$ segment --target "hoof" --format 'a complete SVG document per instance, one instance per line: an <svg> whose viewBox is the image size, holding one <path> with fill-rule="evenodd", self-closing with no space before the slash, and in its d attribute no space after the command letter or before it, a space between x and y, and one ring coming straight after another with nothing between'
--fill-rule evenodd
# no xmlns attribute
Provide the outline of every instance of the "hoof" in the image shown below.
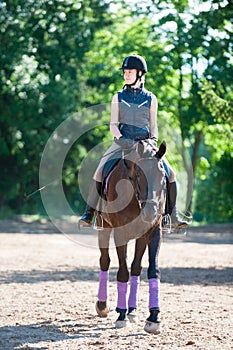
<svg viewBox="0 0 233 350"><path fill-rule="evenodd" d="M115 328L122 328L129 327L130 325L130 323L125 311L124 312L120 312L119 316L116 322L115 323Z"/></svg>
<svg viewBox="0 0 233 350"><path fill-rule="evenodd" d="M127 316L129 320L130 323L136 323L138 322L138 318L137 313L135 308L130 308L128 313Z"/></svg>
<svg viewBox="0 0 233 350"><path fill-rule="evenodd" d="M117 320L115 323L115 328L119 329L122 328L129 327L130 325L129 319L124 319L126 320Z"/></svg>
<svg viewBox="0 0 233 350"><path fill-rule="evenodd" d="M96 311L99 316L103 318L107 317L108 314L110 310L109 309L106 305L106 302L102 302L98 301L96 303Z"/></svg>
<svg viewBox="0 0 233 350"><path fill-rule="evenodd" d="M160 332L160 323L158 322L152 322L147 320L144 327L144 331L148 332L146 333L155 334L159 334Z"/></svg>

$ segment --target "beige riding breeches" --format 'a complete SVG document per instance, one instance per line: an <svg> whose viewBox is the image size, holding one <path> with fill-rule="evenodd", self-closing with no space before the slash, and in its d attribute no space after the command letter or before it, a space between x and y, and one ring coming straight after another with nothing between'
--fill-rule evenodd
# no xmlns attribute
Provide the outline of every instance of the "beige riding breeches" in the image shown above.
<svg viewBox="0 0 233 350"><path fill-rule="evenodd" d="M114 151L118 150L120 146L114 142L112 144L104 154L94 174L93 179L98 182L102 182L102 174L103 168L108 159L112 156L113 156ZM169 169L170 173L170 183L176 181L175 173L173 169L166 158L165 157L163 158L167 165Z"/></svg>
<svg viewBox="0 0 233 350"><path fill-rule="evenodd" d="M114 152L115 151L119 149L119 145L117 145L114 141L112 144L104 154L95 172L93 177L95 181L102 182L102 174L103 168L108 159L113 156Z"/></svg>

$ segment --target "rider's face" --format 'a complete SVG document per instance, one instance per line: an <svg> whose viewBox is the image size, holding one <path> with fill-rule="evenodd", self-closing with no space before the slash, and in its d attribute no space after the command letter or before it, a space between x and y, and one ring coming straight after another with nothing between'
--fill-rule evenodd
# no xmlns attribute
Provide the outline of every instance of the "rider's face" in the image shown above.
<svg viewBox="0 0 233 350"><path fill-rule="evenodd" d="M137 75L137 70L135 69L125 69L124 72L124 79L126 84L133 84L135 82Z"/></svg>

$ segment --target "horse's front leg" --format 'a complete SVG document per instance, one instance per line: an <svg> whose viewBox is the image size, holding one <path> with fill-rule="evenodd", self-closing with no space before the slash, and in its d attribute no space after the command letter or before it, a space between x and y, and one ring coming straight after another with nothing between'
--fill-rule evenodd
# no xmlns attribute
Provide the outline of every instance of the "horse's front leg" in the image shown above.
<svg viewBox="0 0 233 350"><path fill-rule="evenodd" d="M160 309L160 272L158 264L158 259L159 253L162 237L162 231L159 225L155 230L155 231L150 234L148 243L149 265L147 273L148 277L149 285L149 307L150 315L147 319L144 329L146 332L156 334L160 332L160 321L159 317Z"/></svg>
<svg viewBox="0 0 233 350"><path fill-rule="evenodd" d="M135 249L134 258L131 265L130 287L130 292L128 302L128 313L127 315L131 323L136 323L138 319L136 309L137 311L138 305L138 292L140 281L140 276L142 268L141 261L142 263L142 258L146 249L147 243L145 236L143 236L136 240L135 245Z"/></svg>
<svg viewBox="0 0 233 350"><path fill-rule="evenodd" d="M117 274L117 290L118 294L117 301L117 305L116 310L119 314L119 316L115 324L115 328L120 328L127 327L129 323L129 321L126 314L127 312L127 290L129 277L129 273L127 265L127 245L123 245L119 246L116 245L117 254L119 263L119 266ZM118 239L116 239L119 232L117 234L115 231L114 235L115 239L115 244L117 240Z"/></svg>
<svg viewBox="0 0 233 350"><path fill-rule="evenodd" d="M98 231L98 241L100 252L100 258L99 263L100 261L99 282L98 295L98 299L96 303L96 308L97 314L101 317L107 317L108 313L109 313L109 309L107 306L108 292L109 270L110 263L109 248L109 242L111 233L111 229L103 229L105 230Z"/></svg>

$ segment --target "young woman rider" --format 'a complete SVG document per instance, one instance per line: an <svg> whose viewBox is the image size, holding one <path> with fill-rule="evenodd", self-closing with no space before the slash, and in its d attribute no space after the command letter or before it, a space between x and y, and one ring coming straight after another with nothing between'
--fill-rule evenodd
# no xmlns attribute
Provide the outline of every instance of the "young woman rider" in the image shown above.
<svg viewBox="0 0 233 350"><path fill-rule="evenodd" d="M157 111L158 107L157 100L154 94L144 88L144 78L147 71L147 65L145 59L138 55L131 55L125 58L120 69L123 70L125 84L122 90L115 94L112 99L111 108L110 130L114 137L114 141L101 160L97 168L93 178L94 180L90 188L86 210L79 222L80 226L90 226L92 221L99 197L102 183L102 169L109 157L108 155L119 149L119 146L127 147L128 140L136 140L145 139L151 137L158 139L157 116ZM189 223L179 218L176 206L177 191L176 178L173 170L165 158L163 162L169 176L167 210L171 217L172 228L185 228Z"/></svg>

